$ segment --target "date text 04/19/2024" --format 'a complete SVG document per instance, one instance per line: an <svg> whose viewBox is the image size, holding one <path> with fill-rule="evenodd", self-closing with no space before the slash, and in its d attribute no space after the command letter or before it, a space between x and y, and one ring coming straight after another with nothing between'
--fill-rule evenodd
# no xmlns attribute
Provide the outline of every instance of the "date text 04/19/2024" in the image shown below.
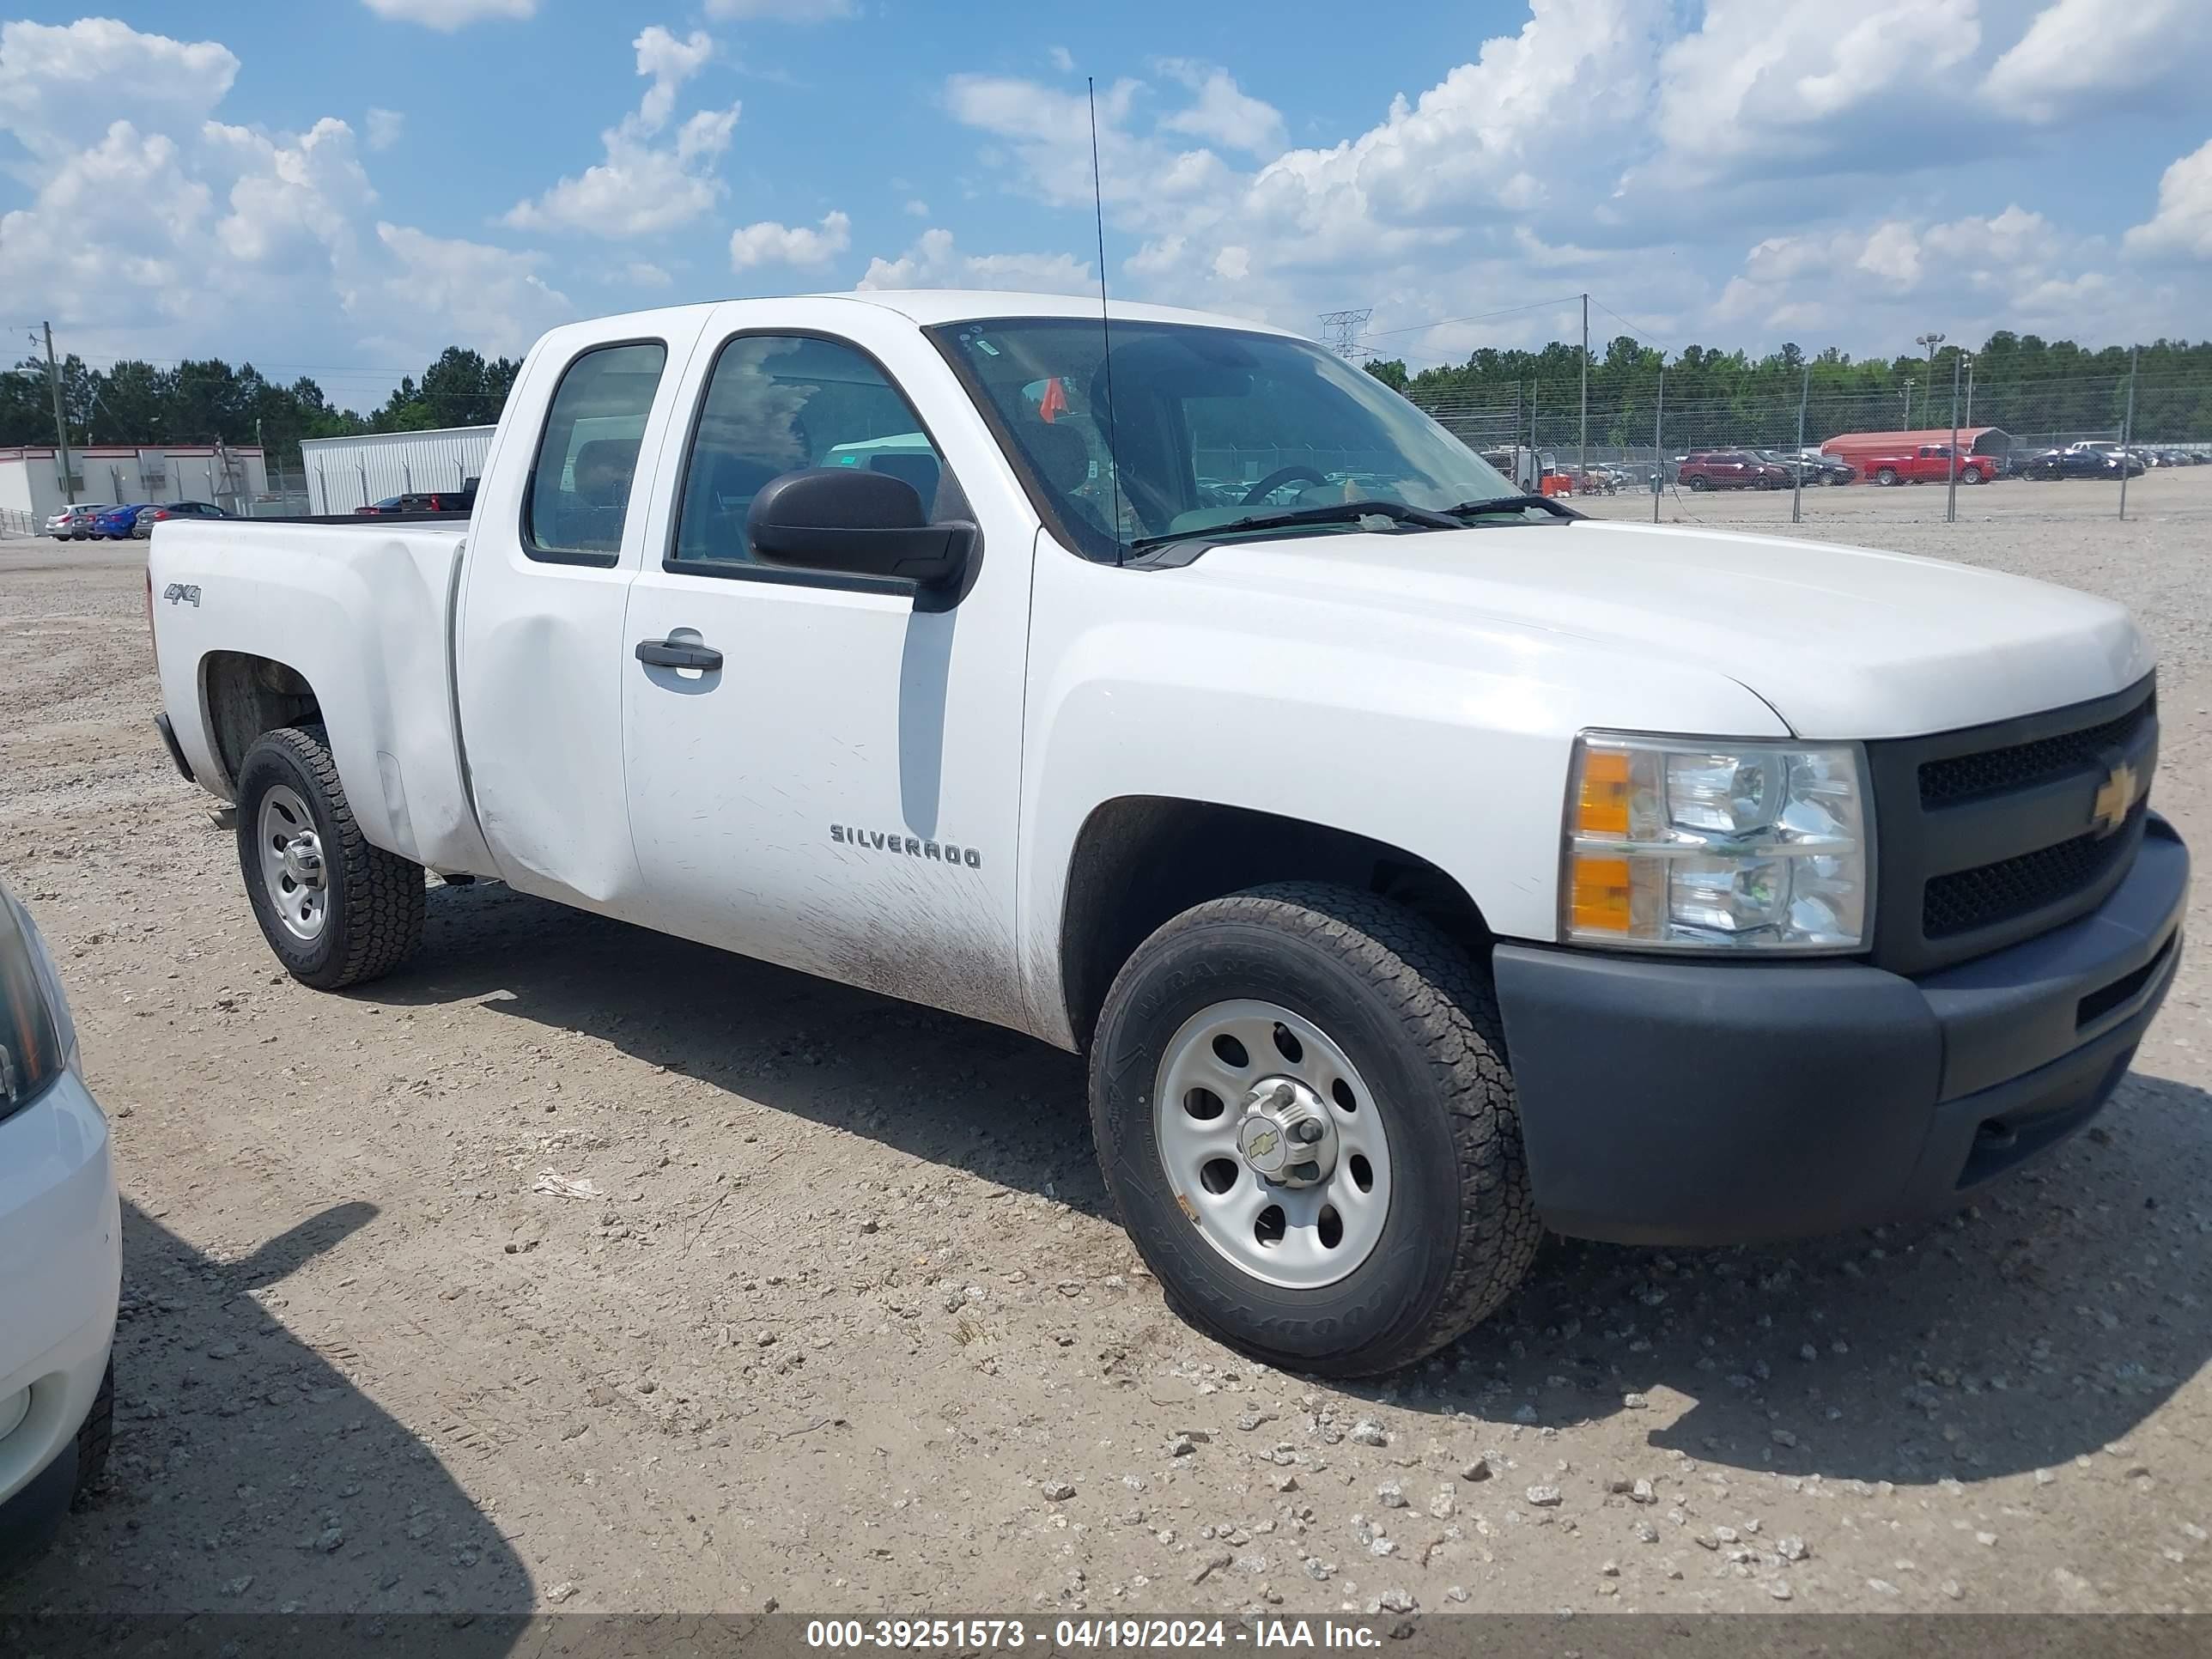
<svg viewBox="0 0 2212 1659"><path fill-rule="evenodd" d="M1034 1646L1060 1651L1085 1649L1221 1649L1237 1645L1266 1650L1375 1649L1382 1644L1382 1632L1368 1623L1337 1620L1261 1619L1245 1623L1219 1620L1061 1619L1052 1621L987 1618L915 1620L821 1620L807 1621L805 1636L809 1648L915 1651L1012 1650Z"/></svg>

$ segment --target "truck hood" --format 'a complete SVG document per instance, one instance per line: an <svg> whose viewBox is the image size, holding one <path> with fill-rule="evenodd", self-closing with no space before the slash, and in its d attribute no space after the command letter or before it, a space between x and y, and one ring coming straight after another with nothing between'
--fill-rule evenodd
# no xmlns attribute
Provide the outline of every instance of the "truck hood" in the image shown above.
<svg viewBox="0 0 2212 1659"><path fill-rule="evenodd" d="M1895 553L1782 538L1584 520L1412 534L1349 532L1271 542L1222 544L1182 575L1286 593L1305 591L1320 602L1576 637L1628 654L1705 667L1733 678L1770 704L1799 737L1868 740L1953 730L2086 701L2131 685L2154 665L2151 649L2121 605L2069 589L1980 568Z"/></svg>

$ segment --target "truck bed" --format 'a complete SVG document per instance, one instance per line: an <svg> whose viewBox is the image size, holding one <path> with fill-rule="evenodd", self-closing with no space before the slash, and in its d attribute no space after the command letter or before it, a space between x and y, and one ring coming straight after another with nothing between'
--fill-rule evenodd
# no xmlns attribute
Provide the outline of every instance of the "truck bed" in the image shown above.
<svg viewBox="0 0 2212 1659"><path fill-rule="evenodd" d="M225 799L234 799L234 769L250 735L254 700L287 695L276 688L303 685L311 692L362 829L372 842L438 871L492 873L494 866L471 807L454 713L452 628L466 521L402 522L395 518L324 521L164 521L149 543L149 599L163 695L180 748L198 781Z"/></svg>

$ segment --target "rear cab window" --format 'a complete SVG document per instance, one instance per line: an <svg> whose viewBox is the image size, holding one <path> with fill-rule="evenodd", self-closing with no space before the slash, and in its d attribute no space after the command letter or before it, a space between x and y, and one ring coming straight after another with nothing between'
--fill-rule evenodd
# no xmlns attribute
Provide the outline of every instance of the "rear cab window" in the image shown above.
<svg viewBox="0 0 2212 1659"><path fill-rule="evenodd" d="M666 362L667 348L659 341L637 341L597 346L580 354L565 368L550 404L524 502L520 538L525 554L534 559L557 562L613 563L622 545L643 434Z"/></svg>

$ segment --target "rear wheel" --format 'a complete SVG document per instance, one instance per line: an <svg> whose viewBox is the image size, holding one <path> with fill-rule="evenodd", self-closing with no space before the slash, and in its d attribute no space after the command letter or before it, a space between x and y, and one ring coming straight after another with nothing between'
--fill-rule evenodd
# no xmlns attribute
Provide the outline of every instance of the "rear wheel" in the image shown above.
<svg viewBox="0 0 2212 1659"><path fill-rule="evenodd" d="M1710 481L1701 474L1692 477L1688 482L1692 493L1703 493L1712 488Z"/></svg>
<svg viewBox="0 0 2212 1659"><path fill-rule="evenodd" d="M1463 952L1425 921L1366 892L1288 883L1250 890L1189 909L1145 941L1115 979L1102 1013L1090 1064L1092 1118L1104 1179L1133 1242L1177 1312L1218 1340L1274 1365L1330 1376L1373 1375L1414 1362L1462 1334L1501 1304L1522 1279L1540 1237L1494 996Z"/></svg>
<svg viewBox="0 0 2212 1659"><path fill-rule="evenodd" d="M1885 486L1893 486L1898 483L1899 475L1895 469L1889 467L1883 467L1878 470L1876 476L1877 482Z"/></svg>
<svg viewBox="0 0 2212 1659"><path fill-rule="evenodd" d="M419 945L426 911L422 868L368 842L355 820L321 726L280 728L263 733L248 750L239 770L237 830L241 871L258 921L272 951L293 976L318 989L334 990L380 977L399 966Z"/></svg>

